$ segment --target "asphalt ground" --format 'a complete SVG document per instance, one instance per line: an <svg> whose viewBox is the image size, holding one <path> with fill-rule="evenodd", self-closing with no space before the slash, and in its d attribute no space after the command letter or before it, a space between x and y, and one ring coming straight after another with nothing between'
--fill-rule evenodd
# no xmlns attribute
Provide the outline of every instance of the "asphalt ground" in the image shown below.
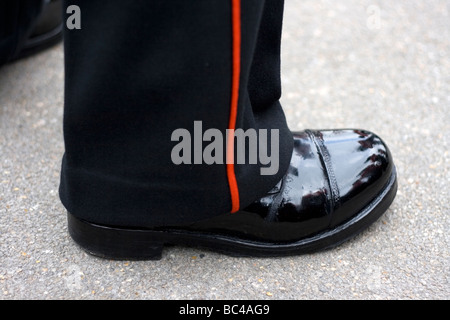
<svg viewBox="0 0 450 320"><path fill-rule="evenodd" d="M332 250L314 254L283 258L236 258L194 248L170 247L165 250L161 261L111 261L90 256L77 246L68 235L65 211L59 200L58 191L61 159L64 149L62 130L64 74L62 43L42 53L0 68L0 299L234 299L408 299L448 299L450 295L449 227L450 41L450 2L441 0L416 1L334 0L288 0L286 4L282 52L283 107L292 130L343 128L367 129L379 134L391 149L399 175L399 189L395 201L383 217L357 237Z"/></svg>

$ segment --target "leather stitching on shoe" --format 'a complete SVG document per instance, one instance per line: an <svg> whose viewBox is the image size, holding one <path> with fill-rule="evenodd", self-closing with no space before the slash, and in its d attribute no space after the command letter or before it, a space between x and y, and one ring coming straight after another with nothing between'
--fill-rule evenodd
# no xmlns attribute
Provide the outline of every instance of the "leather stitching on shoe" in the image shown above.
<svg viewBox="0 0 450 320"><path fill-rule="evenodd" d="M325 144L320 132L314 132L310 130L304 130L310 137L314 143L317 149L323 166L325 170L326 177L328 181L331 193L330 197L331 203L330 213L332 214L334 210L340 206L340 194L339 189L336 178L333 168L331 158L328 150Z"/></svg>

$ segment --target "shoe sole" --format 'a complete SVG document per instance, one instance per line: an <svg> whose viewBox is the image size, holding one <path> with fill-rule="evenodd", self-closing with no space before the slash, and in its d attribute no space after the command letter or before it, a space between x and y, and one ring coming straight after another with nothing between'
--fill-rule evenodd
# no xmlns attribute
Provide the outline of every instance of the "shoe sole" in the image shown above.
<svg viewBox="0 0 450 320"><path fill-rule="evenodd" d="M161 259L164 245L177 245L202 248L233 256L264 257L276 257L298 255L331 249L354 237L373 223L389 208L395 197L397 190L397 178L395 168L389 181L381 193L366 207L351 219L335 228L295 242L287 243L275 243L254 241L228 236L197 232L178 230L161 231L140 229L128 229L104 226L80 220L68 212L68 226L69 234L75 242L90 254L104 258L122 260L157 260Z"/></svg>
<svg viewBox="0 0 450 320"><path fill-rule="evenodd" d="M11 63L28 57L34 55L51 47L57 44L62 41L63 37L63 26L62 24L45 34L31 38L25 44L21 49L18 54L9 61Z"/></svg>

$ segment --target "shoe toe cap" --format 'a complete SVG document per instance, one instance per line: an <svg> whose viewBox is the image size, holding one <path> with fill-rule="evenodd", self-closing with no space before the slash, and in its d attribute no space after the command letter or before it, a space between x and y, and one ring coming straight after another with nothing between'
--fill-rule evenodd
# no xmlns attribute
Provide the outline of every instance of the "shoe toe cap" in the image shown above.
<svg viewBox="0 0 450 320"><path fill-rule="evenodd" d="M379 136L369 131L363 130L341 130L333 131L321 132L321 138L328 154L326 161L329 169L330 183L336 194L335 199L336 199L335 208L331 221L331 226L335 226L340 224L349 219L371 203L382 191L388 183L393 171L393 163L391 154L387 146Z"/></svg>

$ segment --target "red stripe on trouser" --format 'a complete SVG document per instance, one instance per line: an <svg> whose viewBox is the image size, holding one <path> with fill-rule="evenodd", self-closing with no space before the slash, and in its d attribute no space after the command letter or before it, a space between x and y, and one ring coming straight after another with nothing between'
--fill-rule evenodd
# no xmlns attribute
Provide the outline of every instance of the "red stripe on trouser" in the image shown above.
<svg viewBox="0 0 450 320"><path fill-rule="evenodd" d="M227 145L227 161L226 168L231 198L231 212L233 213L239 210L240 205L239 200L239 192L234 169L234 131L236 127L236 122L239 96L240 76L240 71L241 67L240 63L241 47L241 4L240 0L232 0L232 75L231 98Z"/></svg>

